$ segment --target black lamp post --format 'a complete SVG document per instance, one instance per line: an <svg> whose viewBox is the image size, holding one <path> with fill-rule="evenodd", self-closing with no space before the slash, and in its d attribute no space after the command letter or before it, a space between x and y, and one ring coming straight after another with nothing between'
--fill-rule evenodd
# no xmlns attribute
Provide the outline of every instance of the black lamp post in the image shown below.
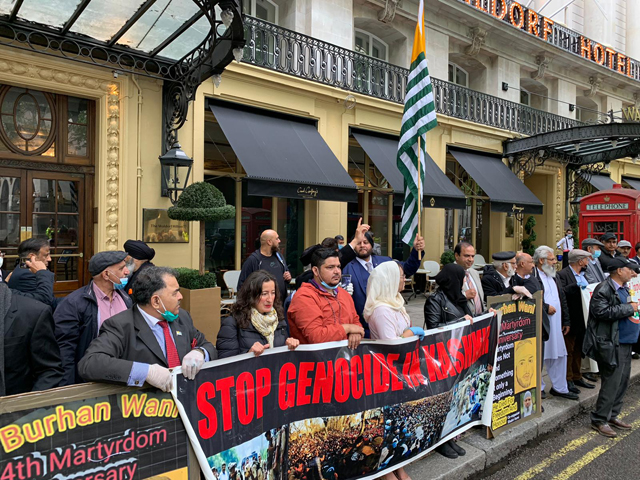
<svg viewBox="0 0 640 480"><path fill-rule="evenodd" d="M175 142L170 150L159 157L161 165L162 176L161 183L161 196L170 198L172 205L176 203L179 196L184 190L187 185L193 164L193 159L188 156L181 148L179 143Z"/></svg>

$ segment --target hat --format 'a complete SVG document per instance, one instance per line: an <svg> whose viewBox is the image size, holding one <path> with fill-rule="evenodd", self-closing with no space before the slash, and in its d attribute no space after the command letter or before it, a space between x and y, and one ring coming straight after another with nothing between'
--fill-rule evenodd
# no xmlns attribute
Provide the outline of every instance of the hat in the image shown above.
<svg viewBox="0 0 640 480"><path fill-rule="evenodd" d="M568 257L568 262L571 263L575 263L585 258L591 258L592 254L584 250L578 249L574 249L569 252Z"/></svg>
<svg viewBox="0 0 640 480"><path fill-rule="evenodd" d="M371 246L372 247L373 247L375 243L373 235L368 231L363 234Z"/></svg>
<svg viewBox="0 0 640 480"><path fill-rule="evenodd" d="M152 260L155 255L155 250L142 241L136 240L127 240L124 244L124 249L126 253L135 259L140 260Z"/></svg>
<svg viewBox="0 0 640 480"><path fill-rule="evenodd" d="M103 272L107 268L113 265L124 261L127 256L127 253L123 251L105 251L94 254L89 261L88 270L93 277Z"/></svg>
<svg viewBox="0 0 640 480"><path fill-rule="evenodd" d="M507 261L512 259L515 258L516 254L514 251L502 251L504 252L500 252L493 254L492 255L492 259L498 261Z"/></svg>
<svg viewBox="0 0 640 480"><path fill-rule="evenodd" d="M626 247L631 248L632 246L630 242L626 240L620 240L622 241L618 242L618 247Z"/></svg>
<svg viewBox="0 0 640 480"><path fill-rule="evenodd" d="M636 273L640 273L640 265L627 259L626 257L618 256L609 261L609 265L607 269L608 272L613 272L620 268L628 268L636 272Z"/></svg>
<svg viewBox="0 0 640 480"><path fill-rule="evenodd" d="M616 235L610 232L606 232L608 233L603 234L600 239L603 242L613 239L617 239Z"/></svg>
<svg viewBox="0 0 640 480"><path fill-rule="evenodd" d="M583 249L585 249L589 246L595 246L604 247L603 243L593 238L587 238L582 241L582 245Z"/></svg>

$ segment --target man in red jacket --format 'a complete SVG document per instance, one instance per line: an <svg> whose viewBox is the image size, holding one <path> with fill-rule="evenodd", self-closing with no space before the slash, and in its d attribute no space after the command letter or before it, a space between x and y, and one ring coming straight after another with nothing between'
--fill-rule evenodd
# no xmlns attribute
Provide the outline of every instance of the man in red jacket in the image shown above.
<svg viewBox="0 0 640 480"><path fill-rule="evenodd" d="M314 278L309 282L303 284L293 297L287 315L291 336L299 340L303 344L314 344L333 341L348 340L350 349L356 349L364 336L364 330L360 322L351 296L344 290L338 287L341 279L340 259L337 251L329 249L319 249L313 254L311 262Z"/></svg>

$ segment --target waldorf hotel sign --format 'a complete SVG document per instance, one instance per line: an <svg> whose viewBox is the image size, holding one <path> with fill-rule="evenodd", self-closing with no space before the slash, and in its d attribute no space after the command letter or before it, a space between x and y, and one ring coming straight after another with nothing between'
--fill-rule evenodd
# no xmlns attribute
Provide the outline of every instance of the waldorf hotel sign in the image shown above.
<svg viewBox="0 0 640 480"><path fill-rule="evenodd" d="M468 4L492 16L564 50L582 57L618 73L640 81L640 63L609 47L600 44L563 26L556 25L554 21L517 2L509 0L458 0L459 2Z"/></svg>

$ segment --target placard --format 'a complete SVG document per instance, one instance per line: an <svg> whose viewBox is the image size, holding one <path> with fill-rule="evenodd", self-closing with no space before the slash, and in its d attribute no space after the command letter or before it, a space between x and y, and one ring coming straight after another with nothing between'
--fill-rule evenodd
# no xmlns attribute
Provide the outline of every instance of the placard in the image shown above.
<svg viewBox="0 0 640 480"><path fill-rule="evenodd" d="M167 210L161 209L143 209L143 241L146 243L189 243L189 222L187 221L170 219L167 214Z"/></svg>

